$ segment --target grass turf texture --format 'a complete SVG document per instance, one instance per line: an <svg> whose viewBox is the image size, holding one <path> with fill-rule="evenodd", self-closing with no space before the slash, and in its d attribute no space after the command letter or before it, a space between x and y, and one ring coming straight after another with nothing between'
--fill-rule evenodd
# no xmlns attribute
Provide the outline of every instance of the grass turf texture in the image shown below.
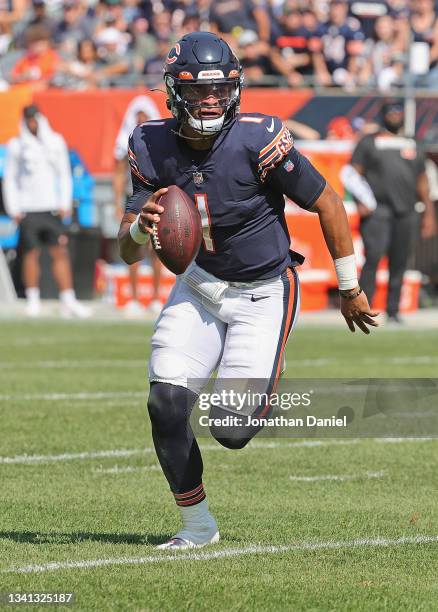
<svg viewBox="0 0 438 612"><path fill-rule="evenodd" d="M257 545L278 546L311 541L347 541L357 538L390 538L438 534L436 463L437 441L386 443L364 439L355 444L300 447L249 448L242 451L212 450L215 441L204 439L204 478L211 507L221 527L222 543L204 552ZM0 573L0 591L75 591L78 599L71 609L88 611L121 610L432 610L438 601L437 568L437 543L391 546L287 551L274 554L247 554L238 557L59 570L32 574ZM151 327L140 323L10 322L1 324L0 405L2 428L0 451L2 457L28 454L53 455L115 449L143 449L152 446L145 405L147 387L145 373ZM1 464L0 570L42 563L167 555L155 551L153 546L178 528L176 510L161 471L140 469L157 465L154 453L29 464ZM287 347L288 377L424 377L436 375L436 363L425 358L436 354L438 332L380 330L367 337L340 329L302 327L297 328ZM291 482L289 475L327 475L357 474L355 481ZM101 392L127 395L77 399L49 399L52 393L72 394ZM384 471L384 477L367 479L365 473ZM140 468L129 472L104 471L116 468Z"/></svg>

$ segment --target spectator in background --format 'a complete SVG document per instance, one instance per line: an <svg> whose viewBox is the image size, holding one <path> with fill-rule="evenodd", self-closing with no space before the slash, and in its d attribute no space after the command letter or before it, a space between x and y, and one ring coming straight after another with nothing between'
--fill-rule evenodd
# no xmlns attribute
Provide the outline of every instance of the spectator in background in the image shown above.
<svg viewBox="0 0 438 612"><path fill-rule="evenodd" d="M95 23L94 36L96 39L105 31L110 28L116 30L121 34L121 38L124 42L125 47L131 39L131 35L129 33L128 22L125 16L130 14L129 12L125 12L124 0L100 0L95 16Z"/></svg>
<svg viewBox="0 0 438 612"><path fill-rule="evenodd" d="M375 291L376 271L381 258L388 254L389 264L389 281L387 307L388 320L392 322L400 322L398 315L400 294L412 239L415 220L414 206L418 198L424 203L425 207L422 223L422 237L426 238L436 234L435 210L429 196L428 180L425 171L424 156L417 146L414 139L403 137L404 112L402 104L396 100L387 100L382 111L383 125L377 133L364 136L358 143L353 153L351 163L354 169L365 178L374 195L376 205L373 211L359 202L358 208L361 219L360 229L365 248L365 262L359 283L371 301Z"/></svg>
<svg viewBox="0 0 438 612"><path fill-rule="evenodd" d="M264 84L259 82L267 75L272 74L272 66L269 58L265 51L266 45L260 42L256 33L250 30L244 30L240 35L238 39L238 55L245 74L245 82L249 84Z"/></svg>
<svg viewBox="0 0 438 612"><path fill-rule="evenodd" d="M229 0L216 0L211 4L210 17L210 31L219 35L231 45L235 45L236 39L243 30L251 30L256 32L260 41L268 45L270 38L270 24L269 15L265 8L263 3L259 0L234 0L230 2Z"/></svg>
<svg viewBox="0 0 438 612"><path fill-rule="evenodd" d="M438 17L433 0L413 0L412 5L411 25L414 41L418 43L423 43L429 47L429 70L428 74L418 79L418 86L434 88L438 88Z"/></svg>
<svg viewBox="0 0 438 612"><path fill-rule="evenodd" d="M410 8L411 0L385 0L388 7L389 14L396 19L403 18L408 18L410 13Z"/></svg>
<svg viewBox="0 0 438 612"><path fill-rule="evenodd" d="M180 34L177 38L181 38L184 34L191 33L198 31L201 31L201 19L199 14L195 12L191 11L187 11L182 21L181 26L181 30Z"/></svg>
<svg viewBox="0 0 438 612"><path fill-rule="evenodd" d="M114 27L109 27L100 31L95 40L97 48L98 61L96 74L94 80L97 85L105 85L103 86L113 85L115 79L120 75L126 74L129 70L130 66L130 62L126 55L128 40L124 34Z"/></svg>
<svg viewBox="0 0 438 612"><path fill-rule="evenodd" d="M61 315L67 317L86 317L90 314L88 309L78 302L73 289L71 268L67 248L68 241L62 220L71 216L72 202L72 178L68 151L64 140L61 135L52 131L46 118L40 114L37 106L28 106L24 110L19 136L8 143L3 182L3 197L7 214L20 225L20 242L23 252L23 277L27 301L27 314L32 317L39 316L41 307L39 286L40 270L39 261L40 247L47 244L52 260L52 271L60 291Z"/></svg>
<svg viewBox="0 0 438 612"><path fill-rule="evenodd" d="M123 5L123 17L126 23L129 24L133 23L137 19L142 18L142 12L140 6L141 3L140 0L124 0Z"/></svg>
<svg viewBox="0 0 438 612"><path fill-rule="evenodd" d="M162 40L166 39L173 42L175 40L176 42L175 34L173 33L171 20L172 16L169 10L163 10L152 15L151 23L152 31L156 38Z"/></svg>
<svg viewBox="0 0 438 612"><path fill-rule="evenodd" d="M76 55L78 42L85 38L92 38L94 33L95 25L94 19L88 14L85 6L81 0L64 0L63 7L63 14L55 29L54 38L58 51L62 54L65 59L73 59Z"/></svg>
<svg viewBox="0 0 438 612"><path fill-rule="evenodd" d="M210 19L212 3L212 0L193 0L193 1L189 10L199 15L200 22L200 26L199 31L210 31Z"/></svg>
<svg viewBox="0 0 438 612"><path fill-rule="evenodd" d="M53 41L54 39L56 24L55 20L47 15L47 6L45 0L32 0L32 10L21 23L21 28L18 32L17 29L14 43L16 47L23 48L25 47L25 35L28 28L32 26L42 26L50 33L50 37Z"/></svg>
<svg viewBox="0 0 438 612"><path fill-rule="evenodd" d="M281 28L276 36L271 39L271 60L274 67L278 73L284 75L288 80L288 84L293 87L302 85L304 76L308 76L312 74L313 68L311 54L309 48L309 34L304 26L302 13L293 6L294 2L285 2L283 16L281 17L280 24Z"/></svg>
<svg viewBox="0 0 438 612"><path fill-rule="evenodd" d="M357 19L348 17L348 3L344 0L332 0L329 9L329 20L318 28L317 36L320 40L319 49L315 48L314 59L314 66L317 82L322 85L336 85L352 89L357 82L361 66L360 57L363 51L364 35Z"/></svg>
<svg viewBox="0 0 438 612"><path fill-rule="evenodd" d="M411 0L387 0L388 8L388 13L393 19L396 36L402 40L404 49L408 49L410 42L410 26Z"/></svg>
<svg viewBox="0 0 438 612"><path fill-rule="evenodd" d="M157 43L156 38L150 31L150 25L148 19L141 17L132 22L129 27L129 29L131 36L131 45L132 59L134 68L137 73L142 73L145 62L157 54Z"/></svg>
<svg viewBox="0 0 438 612"><path fill-rule="evenodd" d="M130 13L125 12L125 4L126 0L103 0L106 8L105 19L106 23L112 25L122 32L125 32L127 28L127 22L125 16Z"/></svg>
<svg viewBox="0 0 438 612"><path fill-rule="evenodd" d="M97 53L97 48L93 40L89 39L83 39L78 43L77 58L63 63L61 69L57 75L56 80L57 85L75 89L85 89L93 87L98 83L99 67L99 63Z"/></svg>
<svg viewBox="0 0 438 612"><path fill-rule="evenodd" d="M315 12L309 8L305 8L302 12L303 27L305 28L310 39L314 36L317 36L318 30L320 23Z"/></svg>
<svg viewBox="0 0 438 612"><path fill-rule="evenodd" d="M271 39L279 34L280 29L279 22L280 22L284 12L284 8L285 0L268 0L266 8L270 22L270 35Z"/></svg>
<svg viewBox="0 0 438 612"><path fill-rule="evenodd" d="M82 39L78 45L76 58L61 62L60 66L54 81L57 86L78 89L88 89L101 86L111 86L117 81L117 77L126 73L129 68L129 63L125 58L124 52L125 48L125 42L122 38L122 48L117 47L122 34L114 29L107 29L102 31L97 38L98 44L90 39Z"/></svg>
<svg viewBox="0 0 438 612"><path fill-rule="evenodd" d="M136 126L149 120L160 119L160 114L157 107L149 96L137 96L130 103L126 111L116 139L114 150L115 166L113 176L113 188L116 216L120 222L123 215L126 203L132 192L132 186L129 169L128 156L128 138ZM153 276L153 291L150 310L157 315L161 310L162 304L159 298L159 291L161 275L161 264L149 242L149 253ZM129 266L129 274L131 289L131 299L125 307L125 313L129 316L141 315L144 310L138 299L138 272L140 263Z"/></svg>
<svg viewBox="0 0 438 612"><path fill-rule="evenodd" d="M169 49L172 45L167 38L157 37L157 54L145 62L143 72L148 78L147 81L149 87L154 87L162 82L163 75L163 67L169 52Z"/></svg>
<svg viewBox="0 0 438 612"><path fill-rule="evenodd" d="M51 46L50 34L43 26L37 25L29 27L26 33L26 51L23 57L16 62L11 71L10 79L12 84L24 83L33 84L35 89L42 89L48 86L55 74L60 62L60 58L58 54Z"/></svg>
<svg viewBox="0 0 438 612"><path fill-rule="evenodd" d="M374 36L376 20L383 16L387 15L389 10L387 0L362 0L359 2L352 2L350 8L352 16L356 17L359 21L363 32L366 38L370 40Z"/></svg>
<svg viewBox="0 0 438 612"><path fill-rule="evenodd" d="M12 27L23 19L28 6L27 0L0 0L0 24L6 33L12 33Z"/></svg>
<svg viewBox="0 0 438 612"><path fill-rule="evenodd" d="M390 15L386 15L375 19L375 35L374 40L369 39L365 42L364 53L364 61L360 76L360 82L361 84L373 87L377 86L381 91L386 91L392 88L393 86L402 84L406 53L405 43L401 34L396 31L394 18Z"/></svg>
<svg viewBox="0 0 438 612"><path fill-rule="evenodd" d="M29 21L27 23L27 27L34 25L40 25L45 27L50 33L54 35L55 26L56 24L54 18L49 15L47 8L46 0L32 0L32 11L30 15Z"/></svg>

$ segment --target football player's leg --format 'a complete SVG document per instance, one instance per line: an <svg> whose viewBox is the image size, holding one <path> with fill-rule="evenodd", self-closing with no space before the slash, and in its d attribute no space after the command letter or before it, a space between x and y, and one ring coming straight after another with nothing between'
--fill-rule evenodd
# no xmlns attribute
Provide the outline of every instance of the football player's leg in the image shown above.
<svg viewBox="0 0 438 612"><path fill-rule="evenodd" d="M183 528L173 539L162 546L169 548L184 548L203 545L218 540L216 523L208 511L202 479L203 466L200 451L189 422L190 412L205 381L210 377L220 358L225 334L225 324L208 313L194 294L181 280L177 285L158 319L152 341L152 353L149 365L149 374L151 386L148 408L151 420L154 443L159 460L181 513Z"/></svg>
<svg viewBox="0 0 438 612"><path fill-rule="evenodd" d="M285 347L290 333L296 321L299 310L299 284L296 272L292 269L288 268L281 278L256 289L242 291L239 300L239 305L228 328L222 357L218 373L215 391L220 393L224 389L246 392L248 390L262 400L258 405L250 405L232 412L242 418L242 425L234 427L211 426L211 433L224 446L234 449L243 448L260 430L261 426L245 425L248 415L255 417L267 416L270 408L268 399L274 391L282 369ZM230 413L229 408L219 407L212 407L210 414L211 418L221 418Z"/></svg>
<svg viewBox="0 0 438 612"><path fill-rule="evenodd" d="M199 448L188 421L191 409L196 399L196 394L184 387L167 383L152 382L148 403L148 410L152 425L152 432L155 448L164 473L168 481L176 502L180 509L183 528L170 540L158 548L187 548L216 542L219 538L216 521L209 511L202 481L203 464Z"/></svg>

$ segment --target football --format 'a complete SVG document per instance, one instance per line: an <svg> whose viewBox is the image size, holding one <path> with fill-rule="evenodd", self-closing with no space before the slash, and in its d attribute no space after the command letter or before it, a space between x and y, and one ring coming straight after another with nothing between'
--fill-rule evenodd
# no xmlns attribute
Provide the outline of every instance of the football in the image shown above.
<svg viewBox="0 0 438 612"><path fill-rule="evenodd" d="M161 196L157 202L164 210L160 217L160 222L152 225L153 232L151 241L154 249L162 263L174 274L182 274L197 255L202 241L202 227L200 214L194 203L188 195L176 185L170 185L166 193Z"/></svg>

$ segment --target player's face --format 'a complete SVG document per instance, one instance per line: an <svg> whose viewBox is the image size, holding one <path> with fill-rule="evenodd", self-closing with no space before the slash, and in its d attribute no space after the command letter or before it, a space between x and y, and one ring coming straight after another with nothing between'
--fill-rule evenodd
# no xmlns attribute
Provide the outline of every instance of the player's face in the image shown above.
<svg viewBox="0 0 438 612"><path fill-rule="evenodd" d="M223 115L230 100L235 86L230 83L221 83L219 84L189 84L181 86L181 94L184 100L188 103L190 112L195 119L215 119Z"/></svg>

